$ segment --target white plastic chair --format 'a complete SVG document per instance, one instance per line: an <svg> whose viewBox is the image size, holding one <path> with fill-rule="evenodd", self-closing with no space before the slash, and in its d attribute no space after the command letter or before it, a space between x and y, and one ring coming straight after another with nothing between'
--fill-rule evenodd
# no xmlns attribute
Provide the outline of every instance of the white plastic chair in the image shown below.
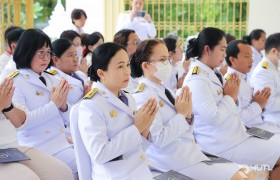
<svg viewBox="0 0 280 180"><path fill-rule="evenodd" d="M76 159L77 168L78 170L79 180L92 180L92 166L89 155L88 154L86 150L83 142L81 137L78 125L79 107L80 103L76 103L71 109L70 116L70 122L71 132L74 144L74 147Z"/></svg>

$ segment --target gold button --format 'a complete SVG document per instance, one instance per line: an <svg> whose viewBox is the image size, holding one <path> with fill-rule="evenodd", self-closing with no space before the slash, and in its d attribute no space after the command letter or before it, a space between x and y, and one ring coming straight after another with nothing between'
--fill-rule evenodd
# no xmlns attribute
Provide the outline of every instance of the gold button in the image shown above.
<svg viewBox="0 0 280 180"><path fill-rule="evenodd" d="M141 160L145 160L145 156L143 155L141 155L140 158Z"/></svg>

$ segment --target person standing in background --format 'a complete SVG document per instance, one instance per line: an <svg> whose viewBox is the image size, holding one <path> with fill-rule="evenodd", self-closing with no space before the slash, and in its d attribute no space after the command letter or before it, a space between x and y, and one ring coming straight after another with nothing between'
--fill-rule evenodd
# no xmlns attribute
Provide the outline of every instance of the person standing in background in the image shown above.
<svg viewBox="0 0 280 180"><path fill-rule="evenodd" d="M148 12L143 11L144 1L145 0L131 0L131 2L132 10L124 13L120 14L118 18L116 32L120 31L122 29L130 29L134 30L141 41L145 40L149 38L154 38L156 35L156 29L154 24Z"/></svg>
<svg viewBox="0 0 280 180"><path fill-rule="evenodd" d="M71 17L73 25L72 31L73 30L78 33L80 34L84 33L84 30L82 29L84 26L86 22L87 18L87 16L84 10L80 9L73 9L72 14L71 12Z"/></svg>

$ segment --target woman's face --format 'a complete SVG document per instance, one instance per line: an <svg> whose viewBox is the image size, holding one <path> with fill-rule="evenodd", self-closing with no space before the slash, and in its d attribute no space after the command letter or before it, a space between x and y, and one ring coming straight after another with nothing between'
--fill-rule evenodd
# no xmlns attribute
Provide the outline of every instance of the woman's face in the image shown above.
<svg viewBox="0 0 280 180"><path fill-rule="evenodd" d="M265 47L266 38L266 34L265 33L261 33L261 37L257 40L253 40L252 43L255 48L259 51L262 51Z"/></svg>
<svg viewBox="0 0 280 180"><path fill-rule="evenodd" d="M143 9L144 4L144 0L131 0L132 11L133 10L137 12L144 10Z"/></svg>
<svg viewBox="0 0 280 180"><path fill-rule="evenodd" d="M172 57L173 61L172 64L175 65L177 64L175 63L182 60L183 53L182 55L182 50L180 40L178 40L176 44L176 47L175 52Z"/></svg>
<svg viewBox="0 0 280 180"><path fill-rule="evenodd" d="M75 49L74 45L71 45L61 56L60 58L55 57L57 58L55 65L59 69L65 73L70 75L74 72L78 70L78 59L76 51L76 47Z"/></svg>
<svg viewBox="0 0 280 180"><path fill-rule="evenodd" d="M135 53L137 48L137 44L138 45L140 41L138 37L135 33L130 33L129 37L128 38L127 47L126 45L127 52L129 56Z"/></svg>
<svg viewBox="0 0 280 180"><path fill-rule="evenodd" d="M50 47L49 47L45 44L44 46L36 51L34 57L33 55L33 59L31 61L31 68L35 73L40 74L47 69L48 66L50 62L51 58L51 51Z"/></svg>
<svg viewBox="0 0 280 180"><path fill-rule="evenodd" d="M123 88L125 88L129 85L128 84L130 77L131 70L130 67L129 58L127 53L125 50L121 49L112 57L108 65L108 67L106 71L101 70L103 73L103 77L99 77L101 78L101 82L109 89L114 91L118 91Z"/></svg>
<svg viewBox="0 0 280 180"><path fill-rule="evenodd" d="M219 44L215 46L212 50L208 49L208 52L206 52L208 56L207 61L207 65L211 68L213 69L220 66L223 62L226 56L226 52L227 44L225 37L223 37L222 40L220 40Z"/></svg>
<svg viewBox="0 0 280 180"><path fill-rule="evenodd" d="M87 19L86 19L85 15L82 15L80 19L73 19L73 20L75 24L78 28L82 28L85 24Z"/></svg>

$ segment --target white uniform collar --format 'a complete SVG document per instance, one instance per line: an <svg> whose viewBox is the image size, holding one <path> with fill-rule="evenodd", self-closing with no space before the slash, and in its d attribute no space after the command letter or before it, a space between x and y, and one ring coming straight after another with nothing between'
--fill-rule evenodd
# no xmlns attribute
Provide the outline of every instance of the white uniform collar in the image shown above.
<svg viewBox="0 0 280 180"><path fill-rule="evenodd" d="M207 75L211 81L220 86L223 87L223 85L220 81L215 73L215 70L210 68L210 67L201 62L200 60L196 59L195 60L192 64L194 64L191 66L196 67L194 66L199 66L200 70L199 68L200 73Z"/></svg>
<svg viewBox="0 0 280 180"><path fill-rule="evenodd" d="M247 75L236 70L230 67L228 67L227 72L227 74L237 73L238 74L240 79L242 79L246 80L247 76Z"/></svg>
<svg viewBox="0 0 280 180"><path fill-rule="evenodd" d="M271 59L270 61L266 56L264 57L263 58L261 62L268 62L268 69L273 69L277 71L278 71L278 69L272 61L271 63Z"/></svg>
<svg viewBox="0 0 280 180"><path fill-rule="evenodd" d="M263 57L262 53L260 52L252 46L251 45L251 49L253 53L253 54L257 54L259 57Z"/></svg>
<svg viewBox="0 0 280 180"><path fill-rule="evenodd" d="M133 119L134 116L133 109L129 107L131 103L129 98L127 96L122 90L120 91L121 95L126 97L128 100L128 106L123 102L114 94L107 88L101 83L99 81L92 83L92 88L97 88L99 93L105 98L112 104L118 108L122 109L123 110L129 114Z"/></svg>
<svg viewBox="0 0 280 180"><path fill-rule="evenodd" d="M43 72L42 71L41 76L45 78L47 85L46 85L39 79L40 75L34 72L33 70L29 69L25 68L27 69L20 69L20 74L22 74L24 78L25 79L26 79L32 84L34 84L50 91L51 91L51 87L50 85L51 83L48 78L45 72Z"/></svg>

